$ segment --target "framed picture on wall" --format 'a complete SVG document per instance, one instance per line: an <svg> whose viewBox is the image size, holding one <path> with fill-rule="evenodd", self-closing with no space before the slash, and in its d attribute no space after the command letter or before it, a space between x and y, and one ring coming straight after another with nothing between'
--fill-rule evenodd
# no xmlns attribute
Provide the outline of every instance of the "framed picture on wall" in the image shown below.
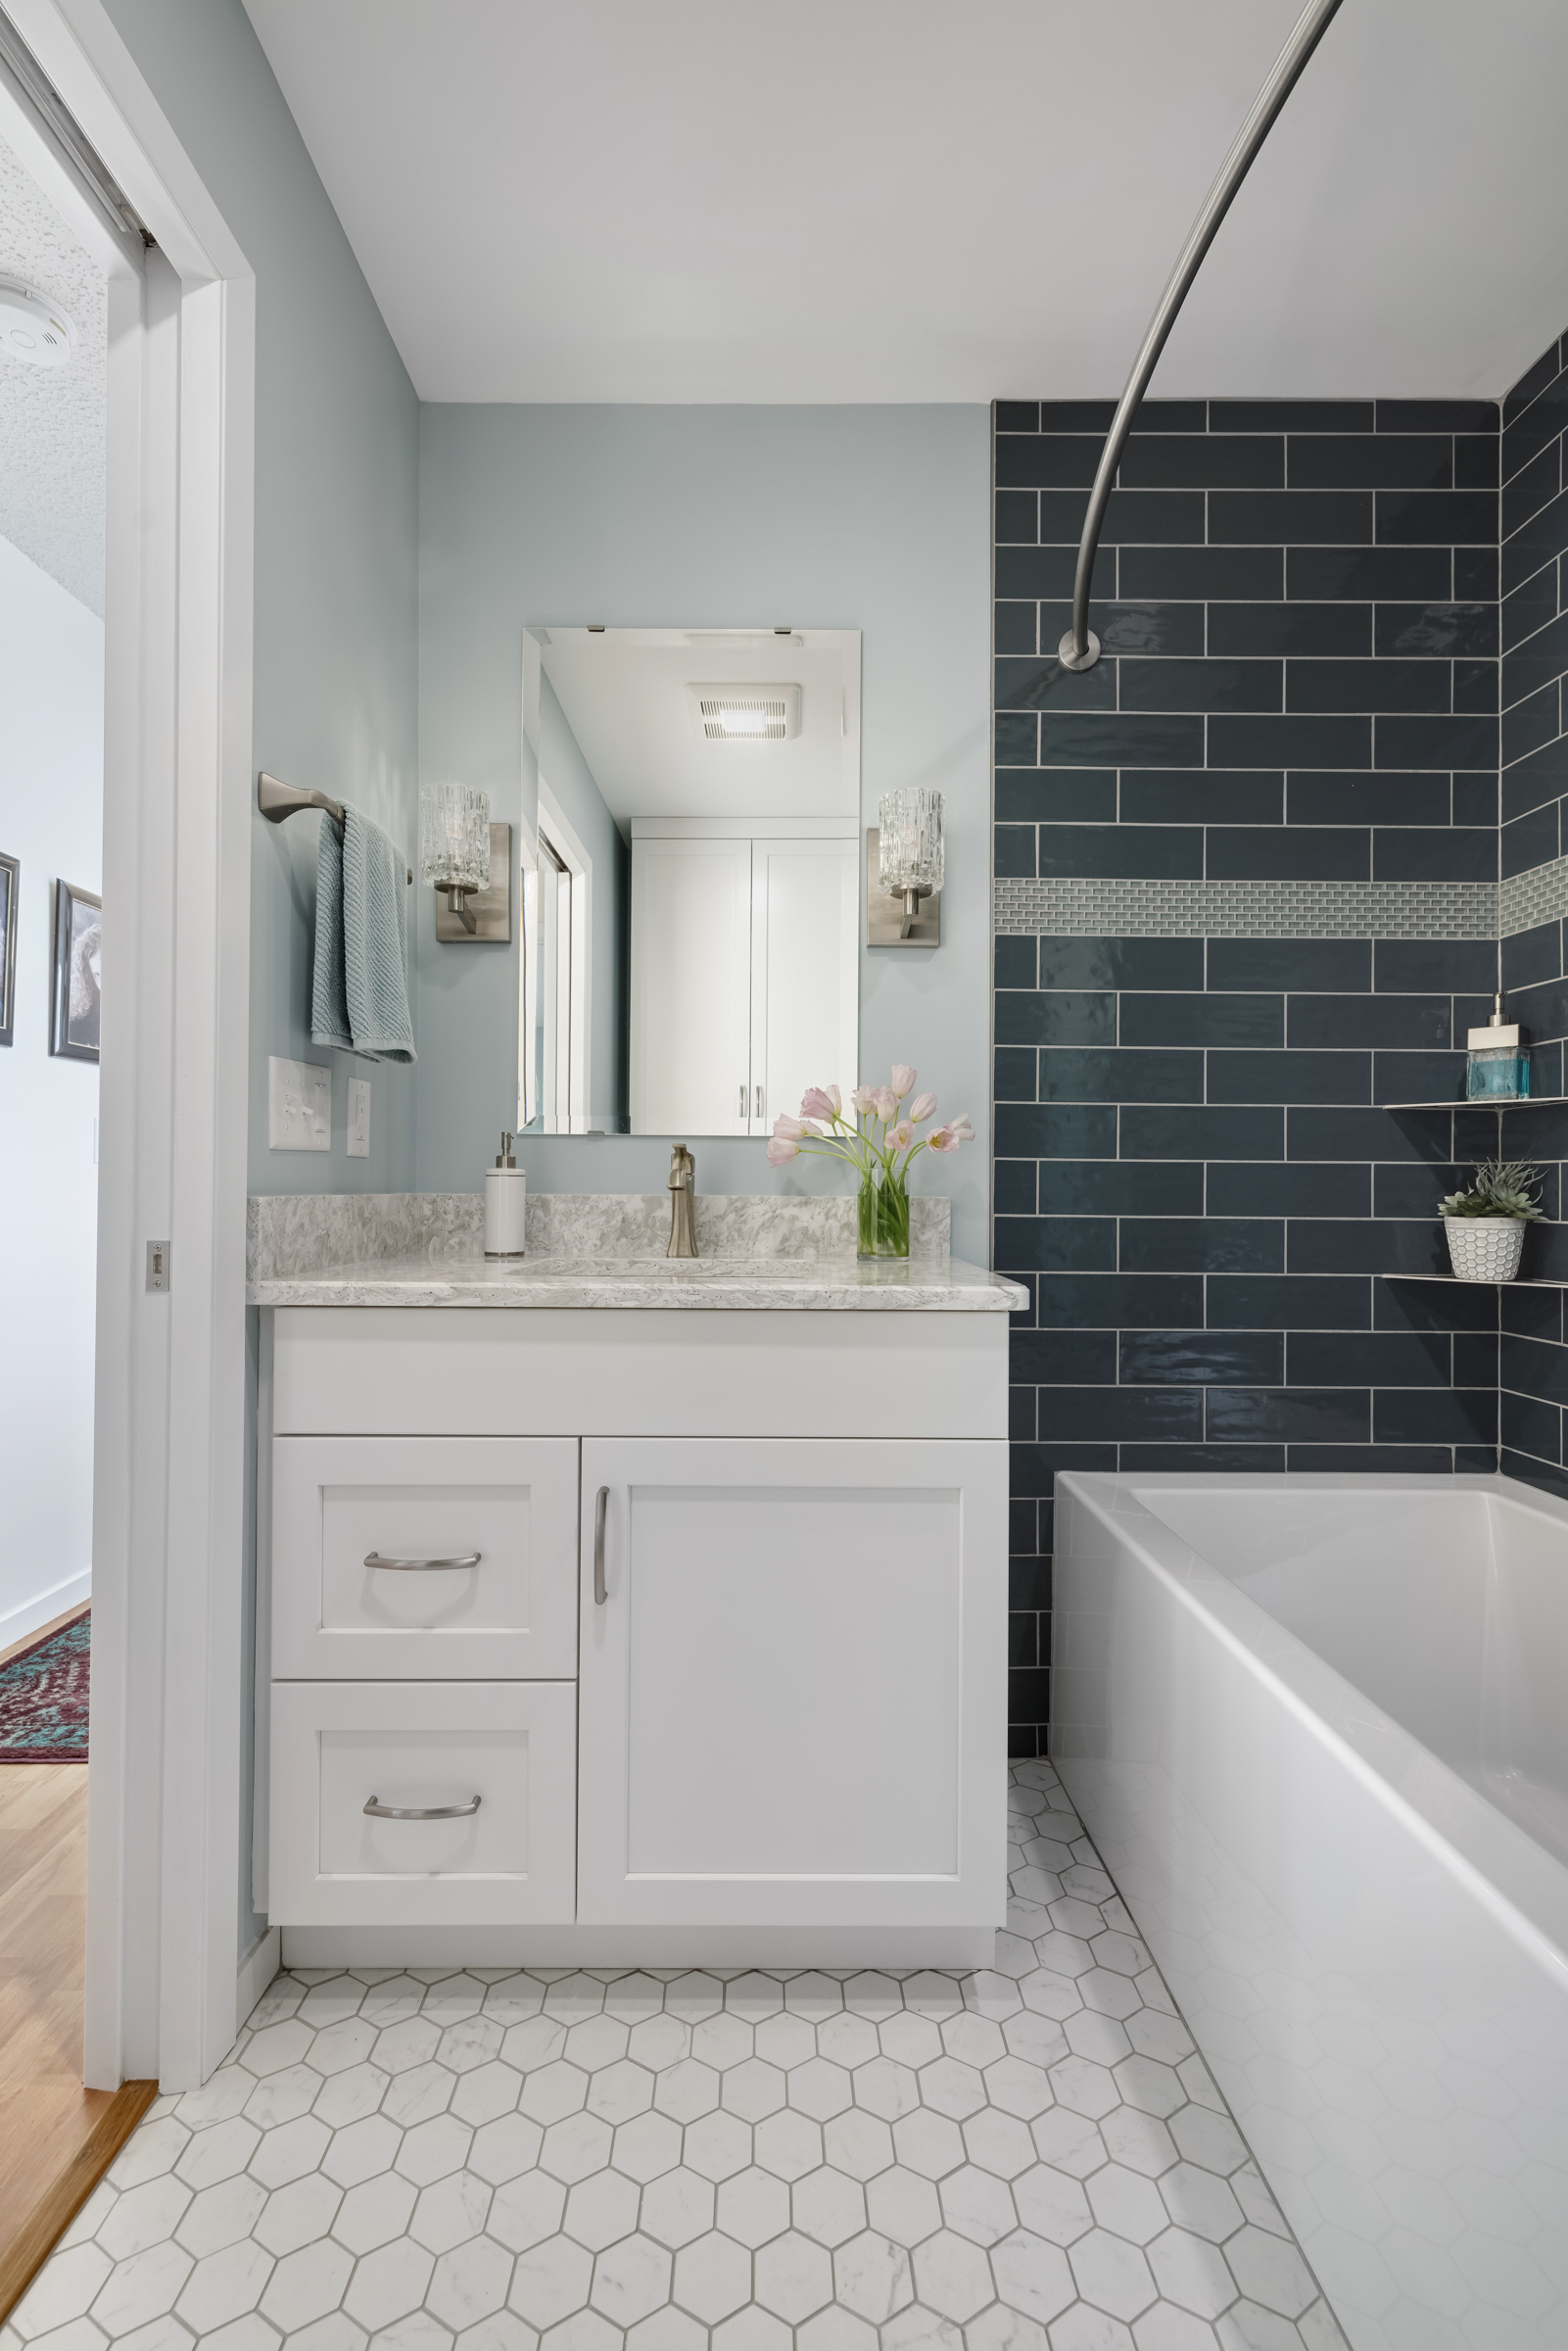
<svg viewBox="0 0 1568 2351"><path fill-rule="evenodd" d="M50 1052L55 1055L99 1063L102 898L59 880L56 885L56 911L51 1000Z"/></svg>
<svg viewBox="0 0 1568 2351"><path fill-rule="evenodd" d="M20 888L20 860L0 853L0 1046L12 1046L14 1039L14 1017L16 941Z"/></svg>

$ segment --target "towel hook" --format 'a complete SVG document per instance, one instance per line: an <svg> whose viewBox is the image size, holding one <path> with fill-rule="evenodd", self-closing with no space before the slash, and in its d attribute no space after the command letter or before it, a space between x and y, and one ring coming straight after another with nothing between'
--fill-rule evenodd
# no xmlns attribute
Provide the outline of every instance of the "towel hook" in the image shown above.
<svg viewBox="0 0 1568 2351"><path fill-rule="evenodd" d="M307 809L316 809L341 824L345 815L343 805L321 792L294 787L261 770L258 782L258 806L262 817L271 823L279 824L292 814ZM411 886L413 878L411 869L405 867L405 881Z"/></svg>

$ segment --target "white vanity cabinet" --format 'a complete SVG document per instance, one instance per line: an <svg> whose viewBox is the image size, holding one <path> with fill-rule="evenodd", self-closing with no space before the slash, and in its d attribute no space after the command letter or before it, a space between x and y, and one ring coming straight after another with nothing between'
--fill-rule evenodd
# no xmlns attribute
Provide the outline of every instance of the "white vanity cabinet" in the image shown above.
<svg viewBox="0 0 1568 2351"><path fill-rule="evenodd" d="M270 1314L263 1395L270 1518L258 1625L269 1751L257 1895L295 1963L959 1964L985 1958L1005 1909L1007 1319L1005 1312L553 1310L512 1312L280 1305Z"/></svg>

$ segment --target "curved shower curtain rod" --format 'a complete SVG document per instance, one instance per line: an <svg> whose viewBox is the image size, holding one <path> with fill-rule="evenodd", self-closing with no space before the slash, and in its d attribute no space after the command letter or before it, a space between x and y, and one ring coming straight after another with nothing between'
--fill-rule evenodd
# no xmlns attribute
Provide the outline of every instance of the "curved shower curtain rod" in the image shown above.
<svg viewBox="0 0 1568 2351"><path fill-rule="evenodd" d="M1111 491L1136 411L1189 288L1244 177L1318 42L1341 4L1341 0L1308 0L1272 71L1247 116L1190 231L1144 338L1114 417L1092 488L1080 545L1075 577L1071 626L1060 641L1059 656L1066 669L1078 672L1092 667L1100 657L1100 640L1088 627L1091 577Z"/></svg>

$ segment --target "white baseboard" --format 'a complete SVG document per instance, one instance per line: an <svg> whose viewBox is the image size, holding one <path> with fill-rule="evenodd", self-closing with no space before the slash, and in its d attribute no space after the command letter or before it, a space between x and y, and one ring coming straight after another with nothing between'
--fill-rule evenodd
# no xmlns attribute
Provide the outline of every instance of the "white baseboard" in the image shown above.
<svg viewBox="0 0 1568 2351"><path fill-rule="evenodd" d="M236 2032L242 2029L281 1965L281 1929L273 1927L263 1934L240 1965L237 1977L236 2003Z"/></svg>
<svg viewBox="0 0 1568 2351"><path fill-rule="evenodd" d="M511 1966L634 1968L643 1966L798 1969L811 1967L919 1969L990 1967L995 1959L996 1928L902 1927L678 1928L666 1926L284 1926L284 1965L310 1969L363 1965L375 1967Z"/></svg>
<svg viewBox="0 0 1568 2351"><path fill-rule="evenodd" d="M88 1569L32 1598L0 1617L0 1650L13 1647L43 1625L87 1602L91 1596L91 1573Z"/></svg>

